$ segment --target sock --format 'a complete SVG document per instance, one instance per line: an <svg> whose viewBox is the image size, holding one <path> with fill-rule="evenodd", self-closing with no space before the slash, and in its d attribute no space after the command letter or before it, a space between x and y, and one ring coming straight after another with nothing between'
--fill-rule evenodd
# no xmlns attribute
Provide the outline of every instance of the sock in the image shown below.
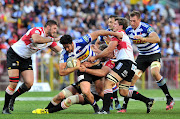
<svg viewBox="0 0 180 119"><path fill-rule="evenodd" d="M144 101L142 102L147 103L150 99L142 95L138 92L137 91L133 91L132 97L130 98L137 100Z"/></svg>
<svg viewBox="0 0 180 119"><path fill-rule="evenodd" d="M11 95L6 92L5 93L5 98L4 105L3 109L8 108L9 102L12 96L13 95Z"/></svg>
<svg viewBox="0 0 180 119"><path fill-rule="evenodd" d="M93 107L93 108L95 112L98 112L99 110L99 108L95 100L94 99L94 103L90 105Z"/></svg>
<svg viewBox="0 0 180 119"><path fill-rule="evenodd" d="M53 107L48 109L48 112L51 113L56 112L62 110L64 110L61 105L62 102L57 105Z"/></svg>
<svg viewBox="0 0 180 119"><path fill-rule="evenodd" d="M164 93L167 99L172 98L169 92L167 87L166 82L163 77L158 81L157 80L157 84L161 89Z"/></svg>
<svg viewBox="0 0 180 119"><path fill-rule="evenodd" d="M112 89L108 89L104 90L104 95L103 106L103 110L109 112L109 108L113 98L113 93Z"/></svg>
<svg viewBox="0 0 180 119"><path fill-rule="evenodd" d="M121 108L126 109L127 109L127 104L128 106L129 98L127 98L129 97L133 97L132 96L134 90L134 86L130 86L129 89L128 96L128 97L127 97L124 97L123 107Z"/></svg>
<svg viewBox="0 0 180 119"><path fill-rule="evenodd" d="M114 92L113 93L113 99L115 102L115 104L119 104L118 96L117 95L117 91L116 91Z"/></svg>
<svg viewBox="0 0 180 119"><path fill-rule="evenodd" d="M5 98L4 105L3 109L8 108L9 104L9 102L14 92L14 89L13 89L8 86L6 89L5 94Z"/></svg>
<svg viewBox="0 0 180 119"><path fill-rule="evenodd" d="M24 82L19 88L13 95L12 98L15 99L15 98L29 90L31 89L26 87L28 86L24 85L26 84Z"/></svg>
<svg viewBox="0 0 180 119"><path fill-rule="evenodd" d="M128 97L124 97L123 107L121 108L126 109L127 109L128 101L129 103L129 98Z"/></svg>
<svg viewBox="0 0 180 119"><path fill-rule="evenodd" d="M58 105L57 103L56 103L52 100L51 100L48 105L45 109L49 109Z"/></svg>

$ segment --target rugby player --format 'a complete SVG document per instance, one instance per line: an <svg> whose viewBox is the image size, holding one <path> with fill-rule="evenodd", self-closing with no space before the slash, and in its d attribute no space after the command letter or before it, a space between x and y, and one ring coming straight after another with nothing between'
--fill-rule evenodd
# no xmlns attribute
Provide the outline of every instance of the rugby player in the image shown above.
<svg viewBox="0 0 180 119"><path fill-rule="evenodd" d="M130 13L130 26L126 29L126 33L133 42L137 45L139 52L139 54L136 60L137 66L137 70L135 71L135 75L132 81L131 87L133 91L133 88L136 82L141 76L144 71L150 66L151 74L154 78L155 79L157 84L161 89L165 95L167 100L166 104L166 110L169 110L173 108L173 106L175 103L168 90L165 79L161 76L160 71L161 65L160 60L161 62L161 57L160 48L158 44L160 41L160 37L159 39L158 35L149 24L142 22L141 21L141 15L139 11L134 11ZM122 109L118 112L122 112L123 113L127 111L126 108L127 108L128 100L130 99L126 98L125 97Z"/></svg>
<svg viewBox="0 0 180 119"><path fill-rule="evenodd" d="M21 37L19 41L14 44L8 49L7 56L7 64L9 79L9 84L6 89L5 92L5 100L3 109L2 113L5 114L11 114L9 110L9 109L13 111L14 109L14 104L16 97L30 90L30 89L33 84L34 80L32 64L31 55L44 48L48 47L52 49L54 51L60 54L62 50L57 44L58 43L55 42L60 40L60 38L54 38L56 35L58 27L57 26L57 22L53 20L48 20L44 27L35 27L27 31L26 34ZM15 93L14 91L20 79L20 74L22 75L24 82L19 88Z"/></svg>
<svg viewBox="0 0 180 119"><path fill-rule="evenodd" d="M118 98L117 93L119 88L118 87L119 83L117 83L113 88L113 99L115 103L115 109L118 110L121 108ZM110 41L110 37L112 36L106 37L108 36L99 36L95 43L95 46L99 47L100 44L104 43L108 45ZM108 29L105 30L109 31L113 31L113 26L115 19L115 18L119 17L116 15L110 15L108 19ZM112 101L110 108L110 110L113 110L113 103Z"/></svg>
<svg viewBox="0 0 180 119"><path fill-rule="evenodd" d="M70 73L76 70L79 70L80 67L66 68L67 63L66 62L69 57L74 57L76 58L82 63L86 61L87 61L90 56L94 56L96 55L92 50L90 46L91 42L92 41L96 39L99 35L105 36L109 35L118 37L118 38L122 37L121 34L115 32L103 30L99 30L85 35L78 39L72 40L72 37L69 35L63 35L60 40L60 42L63 46L64 48L61 55L60 59L59 68L59 74L62 76L68 75ZM77 78L78 82L80 82L80 87L85 100L91 104L94 108L97 107L96 101L95 101L93 96L91 92L90 91L90 85L93 81L95 83L96 91L98 92L99 96L103 97L104 96L103 91L103 86L99 84L101 84L99 79L103 78L101 77L95 76L87 73L78 71L77 73L78 77ZM89 68L95 69L99 69L103 66L100 63L95 61L93 66Z"/></svg>
<svg viewBox="0 0 180 119"><path fill-rule="evenodd" d="M118 82L120 82L119 87L119 92L122 96L131 98L137 100L139 100L145 103L147 107L147 113L150 113L152 106L154 102L154 99L151 99L146 97L142 95L138 92L137 91L129 92L129 87L131 83L131 79L133 78L136 68L136 64L134 60L133 51L129 37L126 35L125 31L126 27L127 29L128 23L127 19L123 18L116 18L114 24L114 28L113 30L123 36L121 39L115 38L117 37L112 37L110 42L107 48L100 53L95 56L90 57L88 60L92 62L93 62L98 59L103 57L107 57L108 54L112 52L114 52L116 59L114 59L115 65L113 69L108 73L106 77L105 84L104 95L103 106L102 110L97 113L100 114L110 114L109 109L112 99L113 94L112 87Z"/></svg>

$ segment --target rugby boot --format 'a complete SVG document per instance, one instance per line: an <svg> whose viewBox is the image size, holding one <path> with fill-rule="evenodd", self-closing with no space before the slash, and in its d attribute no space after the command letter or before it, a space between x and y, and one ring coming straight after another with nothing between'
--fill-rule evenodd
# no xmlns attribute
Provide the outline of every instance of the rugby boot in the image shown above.
<svg viewBox="0 0 180 119"><path fill-rule="evenodd" d="M11 98L9 104L9 108L12 112L14 109L14 105L15 99L13 98Z"/></svg>
<svg viewBox="0 0 180 119"><path fill-rule="evenodd" d="M35 114L49 114L48 109L35 109L37 110L33 110L32 113Z"/></svg>
<svg viewBox="0 0 180 119"><path fill-rule="evenodd" d="M2 112L2 114L11 114L9 110L9 108L4 108Z"/></svg>
<svg viewBox="0 0 180 119"><path fill-rule="evenodd" d="M153 105L155 101L153 100L155 99L151 99L146 103L147 109L147 113L150 113Z"/></svg>
<svg viewBox="0 0 180 119"><path fill-rule="evenodd" d="M102 110L96 113L97 114L110 114L110 112L108 111Z"/></svg>
<svg viewBox="0 0 180 119"><path fill-rule="evenodd" d="M119 103L115 103L115 106L116 110L120 110L121 106Z"/></svg>
<svg viewBox="0 0 180 119"><path fill-rule="evenodd" d="M173 107L175 104L174 100L172 99L174 98L169 98L168 100L167 98L167 102L166 105L167 103L166 110L170 110L174 108Z"/></svg>
<svg viewBox="0 0 180 119"><path fill-rule="evenodd" d="M116 112L119 113L126 113L128 111L126 109L122 107L122 109L121 107L119 111Z"/></svg>

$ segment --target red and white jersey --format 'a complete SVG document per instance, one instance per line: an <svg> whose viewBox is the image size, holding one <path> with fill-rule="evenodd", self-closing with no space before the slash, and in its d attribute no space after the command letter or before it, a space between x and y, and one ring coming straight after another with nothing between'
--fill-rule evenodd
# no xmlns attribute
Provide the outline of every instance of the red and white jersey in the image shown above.
<svg viewBox="0 0 180 119"><path fill-rule="evenodd" d="M58 44L56 42L40 43L42 44L38 43L34 43L32 37L33 34L38 34L42 36L42 37L46 37L46 35L43 27L35 27L27 31L25 35L22 36L20 40L11 46L14 51L21 57L26 59L31 57L31 55L39 50L40 50L47 47L54 47Z"/></svg>
<svg viewBox="0 0 180 119"><path fill-rule="evenodd" d="M122 33L123 33L123 37L122 40L118 40L116 37L112 37L111 40L112 41L118 41L118 44L114 51L114 56L115 54L116 59L112 59L113 61L124 60L130 60L134 62L135 62L133 53L133 49L129 38L125 32L123 31L118 31Z"/></svg>

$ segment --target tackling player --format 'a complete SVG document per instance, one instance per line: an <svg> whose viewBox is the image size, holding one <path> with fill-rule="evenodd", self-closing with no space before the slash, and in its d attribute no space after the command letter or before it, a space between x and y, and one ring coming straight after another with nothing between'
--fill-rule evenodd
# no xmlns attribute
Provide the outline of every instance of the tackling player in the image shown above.
<svg viewBox="0 0 180 119"><path fill-rule="evenodd" d="M118 84L120 83L117 83L113 88L113 99L115 102L115 107L118 111L121 107L118 99L117 93L119 88L118 89ZM108 45L110 41L110 37L112 36L106 37L108 36L99 36L95 43L95 44L98 48L100 44L104 42ZM110 15L108 19L108 29L105 30L109 31L113 31L113 26L115 19L115 18L119 17L116 15ZM112 101L110 108L110 110L113 110L113 103Z"/></svg>
<svg viewBox="0 0 180 119"><path fill-rule="evenodd" d="M3 109L2 113L5 114L10 114L9 109L13 111L14 110L14 106L15 98L24 93L30 90L30 89L33 84L34 80L32 64L31 55L44 48L49 47L54 51L60 54L62 49L57 45L56 41L59 41L60 38L52 38L56 36L57 30L57 22L53 20L48 20L44 27L35 27L27 31L26 34L21 37L21 39L10 47L7 53L7 64L9 79L10 82L5 91L5 100ZM20 78L20 74L22 75L24 82L19 88L15 93L14 91Z"/></svg>
<svg viewBox="0 0 180 119"><path fill-rule="evenodd" d="M108 54L112 52L114 52L114 54L116 58L114 61L115 63L115 67L107 74L105 82L104 98L103 103L103 107L99 114L109 114L109 110L110 104L112 100L113 93L112 88L117 82L120 82L119 87L119 92L122 96L131 98L137 100L139 100L145 103L147 107L147 113L150 113L152 105L153 105L154 101L154 99L151 99L146 97L142 95L138 92L137 91L129 92L129 87L131 83L131 79L133 78L135 72L136 66L136 64L134 60L133 51L129 38L126 34L124 30L127 28L128 24L128 23L127 19L123 18L116 18L115 21L113 30L118 33L122 35L121 39L119 39L115 37L112 38L107 48L100 53L95 56L89 58L89 61L93 62L94 61L97 59L104 57L107 57Z"/></svg>

